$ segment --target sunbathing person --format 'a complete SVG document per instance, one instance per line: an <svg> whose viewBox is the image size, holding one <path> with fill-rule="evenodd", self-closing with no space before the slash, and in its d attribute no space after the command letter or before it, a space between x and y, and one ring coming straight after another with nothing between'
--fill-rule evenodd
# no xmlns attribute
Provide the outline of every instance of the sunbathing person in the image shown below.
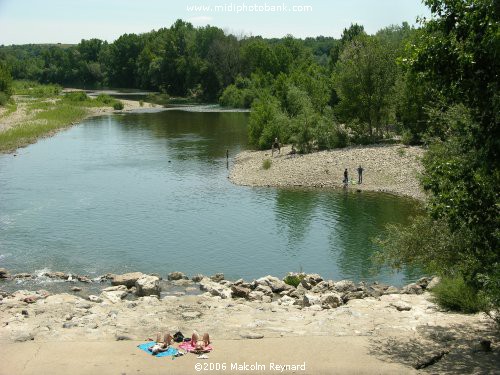
<svg viewBox="0 0 500 375"><path fill-rule="evenodd" d="M157 334L156 341L155 345L152 346L147 349L154 355L158 354L159 353L167 351L172 343L173 339L173 337L169 334L171 333L165 333L163 341L161 341L161 334L159 331Z"/></svg>
<svg viewBox="0 0 500 375"><path fill-rule="evenodd" d="M207 333L204 334L202 339L201 341L198 334L195 330L192 335L191 342L191 346L195 348L191 352L198 353L205 353L210 351L211 350L207 348L210 344L209 334Z"/></svg>

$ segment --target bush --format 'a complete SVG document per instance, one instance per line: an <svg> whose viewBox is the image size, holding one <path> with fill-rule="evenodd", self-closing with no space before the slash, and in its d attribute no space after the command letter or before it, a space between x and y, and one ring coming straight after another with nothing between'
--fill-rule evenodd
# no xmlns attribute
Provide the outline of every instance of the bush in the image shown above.
<svg viewBox="0 0 500 375"><path fill-rule="evenodd" d="M263 169L266 170L270 169L272 164L272 161L269 159L265 159L262 164Z"/></svg>
<svg viewBox="0 0 500 375"><path fill-rule="evenodd" d="M5 92L1 91L0 92L0 106L5 106L7 103L9 99L9 97Z"/></svg>
<svg viewBox="0 0 500 375"><path fill-rule="evenodd" d="M143 107L144 106L144 102L145 101L141 100L139 102L140 107Z"/></svg>
<svg viewBox="0 0 500 375"><path fill-rule="evenodd" d="M114 98L106 94L99 94L96 98L95 100L103 104L110 105L115 103L117 101Z"/></svg>
<svg viewBox="0 0 500 375"><path fill-rule="evenodd" d="M408 129L404 130L401 137L401 141L403 144L408 146L416 143L416 138L412 132Z"/></svg>
<svg viewBox="0 0 500 375"><path fill-rule="evenodd" d="M87 94L83 91L73 91L65 94L63 99L67 101L74 102L84 102L89 100L90 99Z"/></svg>
<svg viewBox="0 0 500 375"><path fill-rule="evenodd" d="M124 106L122 102L121 101L117 101L117 102L113 104L114 111L115 110L123 110Z"/></svg>
<svg viewBox="0 0 500 375"><path fill-rule="evenodd" d="M439 284L431 290L437 304L444 308L465 313L476 313L482 311L487 310L488 306L487 300L482 293L478 293L478 291L466 283L462 276L457 276L455 277L443 277Z"/></svg>
<svg viewBox="0 0 500 375"><path fill-rule="evenodd" d="M300 274L296 275L288 275L282 280L287 284L296 287L299 285L302 280L303 280L304 276L303 274Z"/></svg>

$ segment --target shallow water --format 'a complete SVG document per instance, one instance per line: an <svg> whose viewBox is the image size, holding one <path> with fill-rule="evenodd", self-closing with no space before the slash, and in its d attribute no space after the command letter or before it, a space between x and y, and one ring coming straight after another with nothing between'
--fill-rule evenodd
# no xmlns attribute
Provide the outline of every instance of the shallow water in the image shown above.
<svg viewBox="0 0 500 375"><path fill-rule="evenodd" d="M95 118L18 151L17 155L0 155L0 266L19 272L30 272L44 268L93 276L109 272L135 271L165 273L178 270L188 274L225 272L226 278L254 278L269 274L281 276L291 271L315 272L332 279L376 280L396 285L415 279L420 274L407 270L397 275L386 269L374 270L370 257L376 247L370 240L379 233L386 223L405 222L416 206L413 201L389 195L370 193L346 193L342 191L254 188L232 185L227 178L226 149L231 158L246 147L247 113L205 113L170 110L156 113L136 113Z"/></svg>

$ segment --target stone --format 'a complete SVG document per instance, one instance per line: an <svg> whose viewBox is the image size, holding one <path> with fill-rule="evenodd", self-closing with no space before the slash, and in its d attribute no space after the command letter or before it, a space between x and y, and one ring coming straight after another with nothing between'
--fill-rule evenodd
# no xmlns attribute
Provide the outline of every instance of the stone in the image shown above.
<svg viewBox="0 0 500 375"><path fill-rule="evenodd" d="M259 333L250 332L246 332L244 333L240 333L240 337L244 338L245 339L260 339L264 338L264 335Z"/></svg>
<svg viewBox="0 0 500 375"><path fill-rule="evenodd" d="M312 286L314 286L323 281L323 278L318 274L306 274L303 280L305 280Z"/></svg>
<svg viewBox="0 0 500 375"><path fill-rule="evenodd" d="M115 340L118 341L131 341L132 339L131 337L123 334L118 334L115 336Z"/></svg>
<svg viewBox="0 0 500 375"><path fill-rule="evenodd" d="M89 295L88 297L89 301L93 302L98 303L102 302L102 299L99 297L95 295Z"/></svg>
<svg viewBox="0 0 500 375"><path fill-rule="evenodd" d="M137 281L138 280L142 277L146 275L140 272L131 272L133 273L129 273L118 275L112 275L111 280L111 285L115 286L119 285L123 285L129 288L133 287Z"/></svg>
<svg viewBox="0 0 500 375"><path fill-rule="evenodd" d="M104 301L108 301L112 303L117 303L121 301L127 294L126 287L123 286L125 290L114 290L108 291L104 290L100 295L100 298Z"/></svg>
<svg viewBox="0 0 500 375"><path fill-rule="evenodd" d="M330 281L322 281L316 284L311 290L311 292L316 293L324 293L330 291L336 291L335 288L335 284L333 281L329 280Z"/></svg>
<svg viewBox="0 0 500 375"><path fill-rule="evenodd" d="M292 290L295 288L294 287L287 284L278 278L269 275L258 279L254 281L255 284L260 285L268 286L272 291L274 293L279 293L286 290Z"/></svg>
<svg viewBox="0 0 500 375"><path fill-rule="evenodd" d="M431 290L437 286L441 280L441 278L437 276L434 276L427 285L426 290Z"/></svg>
<svg viewBox="0 0 500 375"><path fill-rule="evenodd" d="M351 292L344 294L342 298L344 303L346 303L350 300L357 299L362 299L366 297L366 295L364 291L353 291L355 292Z"/></svg>
<svg viewBox="0 0 500 375"><path fill-rule="evenodd" d="M248 300L251 301L262 301L262 299L264 295L264 293L260 291L251 291L253 292L249 293Z"/></svg>
<svg viewBox="0 0 500 375"><path fill-rule="evenodd" d="M202 315L201 312L197 311L186 311L188 312L184 312L180 315L185 319L194 319L198 318Z"/></svg>
<svg viewBox="0 0 500 375"><path fill-rule="evenodd" d="M78 281L86 283L91 283L92 281L91 279L86 276L78 275L77 274L76 278Z"/></svg>
<svg viewBox="0 0 500 375"><path fill-rule="evenodd" d="M205 277L201 274L196 274L198 275L195 275L190 279L194 282L199 282Z"/></svg>
<svg viewBox="0 0 500 375"><path fill-rule="evenodd" d="M290 306L294 305L295 301L295 299L286 295L282 297L277 301L279 305L284 306Z"/></svg>
<svg viewBox="0 0 500 375"><path fill-rule="evenodd" d="M32 278L32 275L28 273L18 273L14 275L13 274L12 278L19 279L23 279Z"/></svg>
<svg viewBox="0 0 500 375"><path fill-rule="evenodd" d="M321 299L318 295L310 294L305 294L303 298L303 306L306 307L312 306L315 305L321 305Z"/></svg>
<svg viewBox="0 0 500 375"><path fill-rule="evenodd" d="M0 268L0 279L7 279L11 277L10 273L7 269L3 268Z"/></svg>
<svg viewBox="0 0 500 375"><path fill-rule="evenodd" d="M222 273L217 273L209 278L211 279L211 280L215 282L219 282L225 279L224 274Z"/></svg>
<svg viewBox="0 0 500 375"><path fill-rule="evenodd" d="M140 297L154 295L160 296L160 279L156 276L144 275L138 279L135 283L136 289L136 295Z"/></svg>
<svg viewBox="0 0 500 375"><path fill-rule="evenodd" d="M428 285L431 280L431 278L427 277L422 277L415 283L418 285L423 289L425 290L428 286Z"/></svg>
<svg viewBox="0 0 500 375"><path fill-rule="evenodd" d="M413 284L409 284L403 287L401 291L401 294L421 294L423 293L423 289L418 285L415 283L411 283Z"/></svg>
<svg viewBox="0 0 500 375"><path fill-rule="evenodd" d="M328 293L321 296L320 299L321 303L321 307L325 309L331 309L336 308L343 304L342 298L340 294L331 292L333 293Z"/></svg>
<svg viewBox="0 0 500 375"><path fill-rule="evenodd" d="M413 307L409 304L403 301L398 301L390 303L390 306L394 307L399 311L410 311L412 308Z"/></svg>
<svg viewBox="0 0 500 375"><path fill-rule="evenodd" d="M167 279L170 281L175 280L182 280L180 279L188 280L188 278L184 273L180 272L172 272L167 275Z"/></svg>
<svg viewBox="0 0 500 375"><path fill-rule="evenodd" d="M233 298L236 297L238 297L248 299L248 297L252 290L248 288L246 288L236 285L232 285L231 288Z"/></svg>
<svg viewBox="0 0 500 375"><path fill-rule="evenodd" d="M313 286L310 282L305 279L304 279L302 280L301 280L300 284L303 288L307 290L311 290Z"/></svg>
<svg viewBox="0 0 500 375"><path fill-rule="evenodd" d="M103 291L109 292L118 291L127 291L127 287L124 285L118 285L109 287L103 289Z"/></svg>
<svg viewBox="0 0 500 375"><path fill-rule="evenodd" d="M11 333L11 339L14 341L18 342L22 342L34 340L34 336L33 335L30 331L26 330L19 330Z"/></svg>
<svg viewBox="0 0 500 375"><path fill-rule="evenodd" d="M262 297L262 302L267 303L271 303L272 301L272 297L268 296L269 295L265 295L263 296Z"/></svg>
<svg viewBox="0 0 500 375"><path fill-rule="evenodd" d="M200 289L204 291L209 292L211 295L220 297L223 299L228 299L232 297L232 292L230 288L213 281L211 279L207 278L203 278L200 282Z"/></svg>
<svg viewBox="0 0 500 375"><path fill-rule="evenodd" d="M335 282L333 285L333 289L338 292L341 293L346 293L356 291L357 289L356 285L351 281L349 280L340 280L342 281Z"/></svg>
<svg viewBox="0 0 500 375"><path fill-rule="evenodd" d="M265 295L271 297L273 296L273 292L271 288L269 286L265 285L258 285L254 290L254 291L261 292Z"/></svg>
<svg viewBox="0 0 500 375"><path fill-rule="evenodd" d="M72 328L76 326L77 324L73 322L65 322L62 327L66 329Z"/></svg>
<svg viewBox="0 0 500 375"><path fill-rule="evenodd" d="M393 286L389 286L385 291L384 294L399 294L400 290L397 288Z"/></svg>
<svg viewBox="0 0 500 375"><path fill-rule="evenodd" d="M76 292L78 292L82 290L82 288L74 286L74 287L71 288L71 291Z"/></svg>

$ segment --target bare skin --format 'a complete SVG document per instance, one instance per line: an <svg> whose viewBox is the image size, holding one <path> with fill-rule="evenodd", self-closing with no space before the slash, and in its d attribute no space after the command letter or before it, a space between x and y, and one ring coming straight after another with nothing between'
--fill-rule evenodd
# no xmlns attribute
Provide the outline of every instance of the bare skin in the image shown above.
<svg viewBox="0 0 500 375"><path fill-rule="evenodd" d="M198 334L195 330L192 335L191 341L191 345L196 348L192 352L199 353L204 353L208 352L207 348L210 343L210 340L208 332L204 334L202 339L201 341Z"/></svg>
<svg viewBox="0 0 500 375"><path fill-rule="evenodd" d="M162 333L158 332L156 338L156 344L148 348L148 350L154 354L156 354L167 351L172 343L173 339L173 337L168 332L164 334L163 341L161 341L161 334Z"/></svg>

